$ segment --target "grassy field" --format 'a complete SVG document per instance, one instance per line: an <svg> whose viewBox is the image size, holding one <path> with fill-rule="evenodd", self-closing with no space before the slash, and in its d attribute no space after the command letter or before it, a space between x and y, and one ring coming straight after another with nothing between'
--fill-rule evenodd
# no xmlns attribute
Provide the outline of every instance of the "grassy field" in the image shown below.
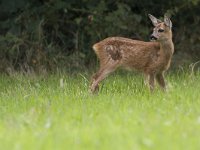
<svg viewBox="0 0 200 150"><path fill-rule="evenodd" d="M62 149L67 150L77 150L81 149L92 150L94 149L99 150L141 150L145 149L160 150L200 150L200 73L192 75L188 72L179 71L167 74L168 85L169 89L167 93L163 93L157 89L153 94L149 93L148 89L145 87L141 76L125 72L115 74L111 76L102 84L100 94L97 96L88 95L88 73L76 74L77 75L59 74L44 76L34 76L30 77L21 75L14 75L9 77L5 75L0 75L0 149L5 150L58 150Z"/></svg>

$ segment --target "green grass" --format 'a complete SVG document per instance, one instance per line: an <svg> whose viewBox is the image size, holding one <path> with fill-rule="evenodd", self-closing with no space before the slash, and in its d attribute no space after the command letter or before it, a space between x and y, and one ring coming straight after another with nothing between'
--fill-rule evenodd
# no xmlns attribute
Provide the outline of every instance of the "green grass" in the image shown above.
<svg viewBox="0 0 200 150"><path fill-rule="evenodd" d="M145 149L160 150L190 150L200 150L200 72L193 75L187 72L168 73L167 78L169 89L167 93L163 93L158 88L152 95L144 85L141 76L130 73L118 73L110 77L102 84L100 92L98 96L93 96L88 93L88 74L86 73L76 75L60 74L46 76L32 77L17 75L10 77L3 75L0 76L0 148L3 150L56 150L64 149L75 150L84 149L91 150L95 149L108 150L141 150ZM63 79L63 86L60 85L60 79Z"/></svg>

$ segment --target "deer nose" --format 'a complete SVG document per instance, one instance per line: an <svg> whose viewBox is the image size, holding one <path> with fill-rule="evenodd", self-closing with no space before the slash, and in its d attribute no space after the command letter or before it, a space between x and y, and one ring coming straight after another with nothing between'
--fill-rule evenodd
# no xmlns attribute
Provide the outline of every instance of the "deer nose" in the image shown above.
<svg viewBox="0 0 200 150"><path fill-rule="evenodd" d="M158 39L152 34L150 37L150 39L151 41L156 40Z"/></svg>

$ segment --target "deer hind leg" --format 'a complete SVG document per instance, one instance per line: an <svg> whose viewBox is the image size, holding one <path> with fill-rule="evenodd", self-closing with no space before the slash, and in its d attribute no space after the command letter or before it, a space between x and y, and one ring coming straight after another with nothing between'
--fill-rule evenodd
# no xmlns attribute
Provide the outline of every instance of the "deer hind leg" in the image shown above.
<svg viewBox="0 0 200 150"><path fill-rule="evenodd" d="M109 74L113 72L117 69L119 61L110 60L110 61L100 68L98 72L93 75L92 80L90 87L90 91L93 93L97 93L99 89L99 83L106 78Z"/></svg>
<svg viewBox="0 0 200 150"><path fill-rule="evenodd" d="M149 74L149 88L151 92L153 92L155 85L155 75L153 74Z"/></svg>
<svg viewBox="0 0 200 150"><path fill-rule="evenodd" d="M156 79L158 83L164 92L166 90L166 86L163 73L160 73L156 75Z"/></svg>

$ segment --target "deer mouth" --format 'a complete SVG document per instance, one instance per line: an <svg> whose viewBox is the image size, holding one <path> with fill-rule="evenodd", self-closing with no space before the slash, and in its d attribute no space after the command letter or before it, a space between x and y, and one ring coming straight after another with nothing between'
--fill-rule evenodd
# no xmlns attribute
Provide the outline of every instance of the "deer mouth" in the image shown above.
<svg viewBox="0 0 200 150"><path fill-rule="evenodd" d="M155 36L151 35L150 37L150 41L156 41L157 39Z"/></svg>

